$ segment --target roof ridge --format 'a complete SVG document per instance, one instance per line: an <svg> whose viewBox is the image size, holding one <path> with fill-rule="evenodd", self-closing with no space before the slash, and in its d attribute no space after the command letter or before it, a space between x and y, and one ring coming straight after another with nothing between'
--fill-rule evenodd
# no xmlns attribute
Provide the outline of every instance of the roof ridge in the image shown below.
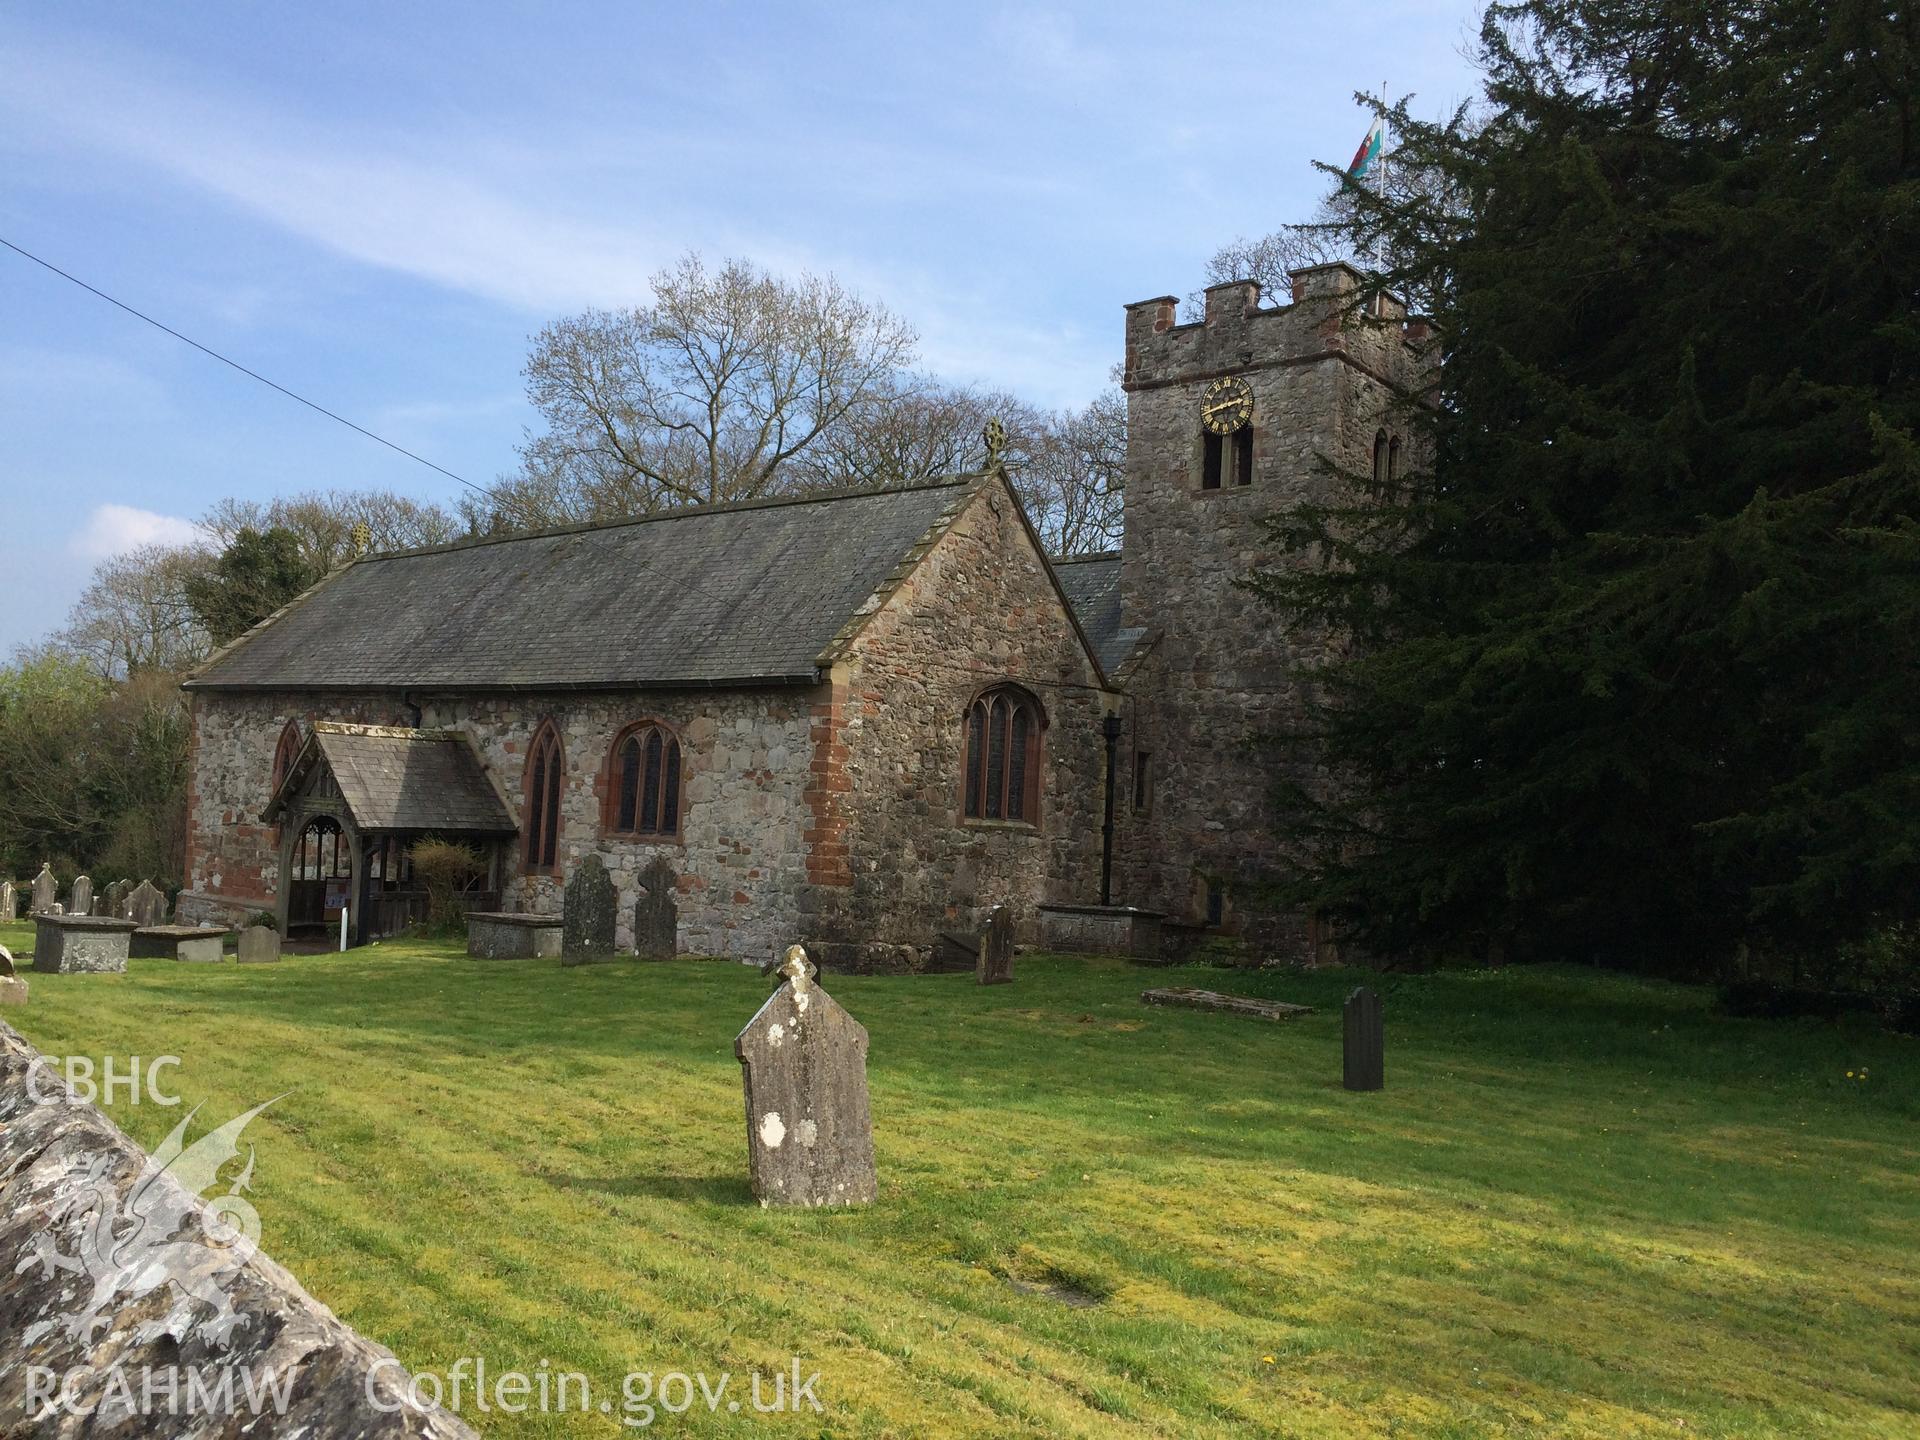
<svg viewBox="0 0 1920 1440"><path fill-rule="evenodd" d="M459 731L445 727L415 727L385 726L333 721L316 721L313 728L316 734L326 734L428 741L444 741L458 738Z"/></svg>
<svg viewBox="0 0 1920 1440"><path fill-rule="evenodd" d="M684 505L654 512L572 523L567 525L465 537L440 544L365 555L355 561L362 564L445 553L498 544L591 533L665 521L793 506L827 503L964 485L979 478L983 472L965 472L891 485L872 486L818 493L764 497L750 500Z"/></svg>
<svg viewBox="0 0 1920 1440"><path fill-rule="evenodd" d="M1120 559L1123 551L1117 548L1111 550L1054 556L1048 556L1049 563L1057 567L1063 565Z"/></svg>

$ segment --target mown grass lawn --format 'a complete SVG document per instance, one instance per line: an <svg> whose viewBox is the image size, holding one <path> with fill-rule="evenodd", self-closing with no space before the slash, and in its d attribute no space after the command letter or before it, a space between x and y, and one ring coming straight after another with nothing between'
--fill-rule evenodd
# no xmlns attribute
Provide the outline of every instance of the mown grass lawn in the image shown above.
<svg viewBox="0 0 1920 1440"><path fill-rule="evenodd" d="M1366 1096L1341 1091L1338 1004L1355 975L1145 971L1111 960L1023 956L1014 986L981 990L967 977L828 979L832 992L868 1026L882 1198L861 1213L765 1212L749 1198L739 1072L730 1041L769 989L753 969L695 961L561 970L556 961L471 962L451 946L394 945L249 969L135 961L126 977L31 976L32 1004L4 1016L49 1054L182 1056L168 1082L213 1121L290 1090L252 1129L265 1247L346 1320L423 1370L482 1355L491 1370L574 1369L616 1399L627 1372L819 1370L822 1416L658 1415L664 1434L1326 1436L1920 1435L1920 1043L1861 1027L1716 1019L1704 991L1552 968L1386 979L1389 1089ZM1142 1007L1141 988L1191 982L1323 1007L1289 1025ZM479 1414L465 1414L489 1435L617 1434L618 1416ZM181 1114L119 1098L113 1117L151 1147ZM1077 1308L1043 1292L1063 1283L1101 1298Z"/></svg>

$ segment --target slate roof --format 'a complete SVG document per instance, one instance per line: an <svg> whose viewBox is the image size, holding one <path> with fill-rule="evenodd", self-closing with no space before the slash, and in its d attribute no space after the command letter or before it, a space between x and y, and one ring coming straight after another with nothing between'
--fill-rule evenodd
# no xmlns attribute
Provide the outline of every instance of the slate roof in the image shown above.
<svg viewBox="0 0 1920 1440"><path fill-rule="evenodd" d="M963 477L913 486L806 499L684 509L631 520L371 557L346 566L209 660L186 684L205 689L427 689L614 688L817 680L816 661L930 533L949 522L979 477Z"/></svg>
<svg viewBox="0 0 1920 1440"><path fill-rule="evenodd" d="M459 731L364 726L319 722L266 809L265 818L271 822L286 801L301 790L314 764L324 764L332 775L355 824L363 830L409 830L459 834L516 832L518 826L513 812L488 775L474 745Z"/></svg>
<svg viewBox="0 0 1920 1440"><path fill-rule="evenodd" d="M1112 676L1126 660L1145 631L1144 627L1123 627L1120 583L1121 561L1119 551L1090 556L1057 558L1052 562L1061 587L1106 674Z"/></svg>

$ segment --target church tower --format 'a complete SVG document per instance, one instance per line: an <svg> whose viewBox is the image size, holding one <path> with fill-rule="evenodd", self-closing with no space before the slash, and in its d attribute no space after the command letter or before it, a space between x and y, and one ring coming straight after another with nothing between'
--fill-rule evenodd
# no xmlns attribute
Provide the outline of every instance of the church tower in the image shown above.
<svg viewBox="0 0 1920 1440"><path fill-rule="evenodd" d="M1276 834L1270 795L1278 771L1294 761L1266 738L1300 709L1302 667L1322 654L1329 638L1294 626L1235 583L1280 560L1265 523L1298 503L1332 496L1328 462L1355 473L1397 471L1410 438L1391 401L1416 383L1427 331L1391 296L1363 299L1360 274L1345 263L1292 271L1290 304L1262 309L1257 284L1244 280L1207 289L1203 320L1176 324L1177 300L1165 296L1127 306L1123 387L1129 400L1121 575L1123 624L1145 631L1122 683L1131 697L1131 753L1119 759L1128 809L1121 852L1122 893L1131 903L1247 941L1253 960L1311 961L1327 956L1326 940L1309 917L1278 913L1261 897L1262 882L1272 876L1286 837Z"/></svg>

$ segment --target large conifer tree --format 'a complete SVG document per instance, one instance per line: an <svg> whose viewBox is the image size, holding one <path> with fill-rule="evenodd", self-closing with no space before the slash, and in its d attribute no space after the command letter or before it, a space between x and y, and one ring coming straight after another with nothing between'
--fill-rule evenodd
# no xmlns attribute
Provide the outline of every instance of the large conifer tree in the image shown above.
<svg viewBox="0 0 1920 1440"><path fill-rule="evenodd" d="M1330 568L1279 568L1257 581L1283 615L1337 623L1358 642L1323 672L1313 739L1348 785L1337 799L1287 788L1285 833L1300 849L1288 898L1330 914L1381 953L1570 955L1705 974L1741 955L1813 958L1920 911L1920 32L1913 6L1835 0L1539 1L1490 9L1482 30L1485 100L1438 125L1396 112L1397 162L1432 174L1419 207L1357 195L1354 248L1381 257L1380 282L1434 296L1443 363L1411 419L1430 434L1430 460L1384 508L1356 487L1351 503L1297 512L1278 532L1288 547L1336 562Z"/></svg>

